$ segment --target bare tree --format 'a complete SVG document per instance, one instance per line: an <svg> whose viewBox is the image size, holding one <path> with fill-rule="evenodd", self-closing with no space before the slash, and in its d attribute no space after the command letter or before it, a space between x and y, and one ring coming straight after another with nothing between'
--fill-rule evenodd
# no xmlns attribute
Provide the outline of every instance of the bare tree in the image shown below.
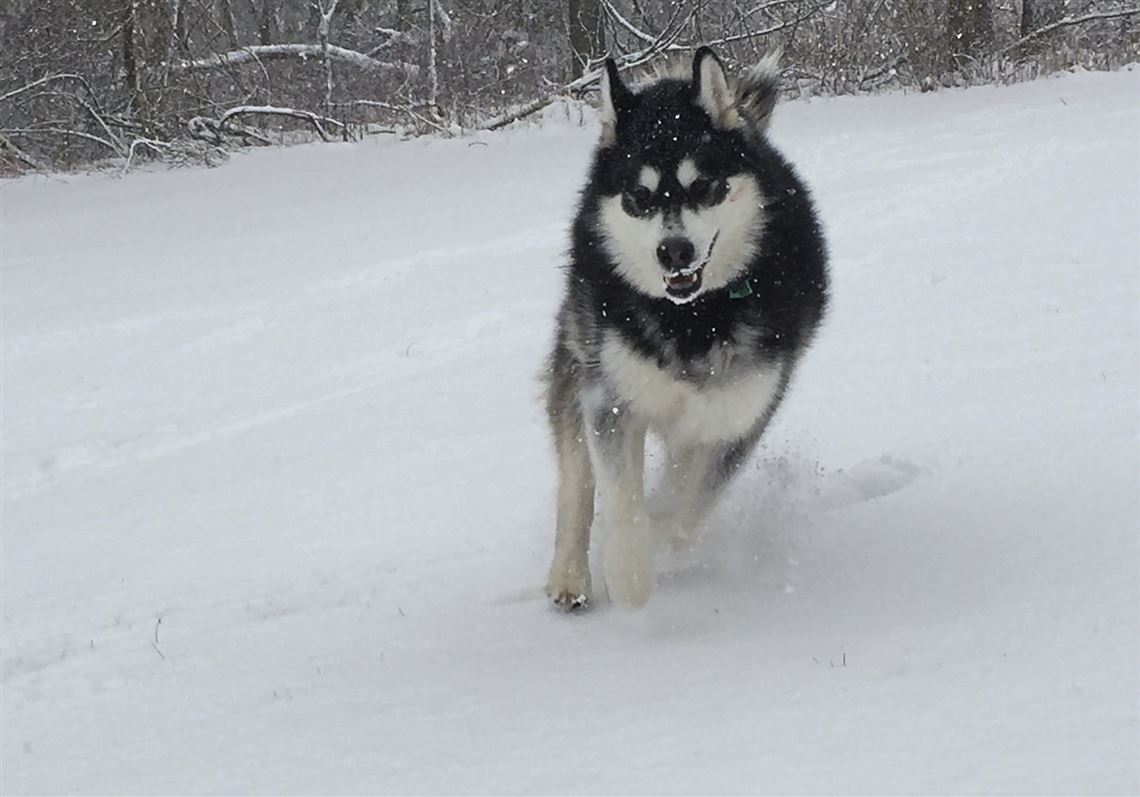
<svg viewBox="0 0 1140 797"><path fill-rule="evenodd" d="M403 134L501 127L566 98L588 94L597 85L599 57L613 54L624 69L640 69L655 60L711 43L731 68L748 65L772 49L783 49L784 83L789 94L836 93L1020 79L1075 65L1098 69L1114 68L1140 59L1140 0L1021 0L999 3L988 0L123 0L5 0L0 15L0 171L81 166L110 158L121 164L149 158L215 160L228 148L307 138L353 138L370 133Z"/></svg>
<svg viewBox="0 0 1140 797"><path fill-rule="evenodd" d="M604 19L600 0L567 0L568 39L569 43L569 80L579 79L593 58L606 52Z"/></svg>
<svg viewBox="0 0 1140 797"><path fill-rule="evenodd" d="M1030 34L1036 28L1035 0L1022 0L1019 22L1018 33L1019 37L1024 37Z"/></svg>
<svg viewBox="0 0 1140 797"><path fill-rule="evenodd" d="M989 0L949 0L947 14L947 32L948 44L952 56L958 58L962 56L975 57L992 47L994 38L993 13Z"/></svg>

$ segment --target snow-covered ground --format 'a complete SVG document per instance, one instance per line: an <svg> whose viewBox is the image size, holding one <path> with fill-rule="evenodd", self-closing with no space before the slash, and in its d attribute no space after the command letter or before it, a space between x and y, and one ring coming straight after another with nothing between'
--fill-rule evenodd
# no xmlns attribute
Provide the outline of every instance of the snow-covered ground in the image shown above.
<svg viewBox="0 0 1140 797"><path fill-rule="evenodd" d="M217 169L6 182L2 190L2 789L4 793L767 792L1136 793L1140 788L1140 581L1137 543L1140 503L1140 71L1070 76L1004 88L793 103L780 107L772 134L814 189L833 247L833 310L758 458L729 493L695 562L665 578L647 609L631 614L603 604L584 617L554 614L540 594L552 545L554 472L535 380L550 338L569 214L596 129L560 124L473 139L314 146L249 154Z"/></svg>

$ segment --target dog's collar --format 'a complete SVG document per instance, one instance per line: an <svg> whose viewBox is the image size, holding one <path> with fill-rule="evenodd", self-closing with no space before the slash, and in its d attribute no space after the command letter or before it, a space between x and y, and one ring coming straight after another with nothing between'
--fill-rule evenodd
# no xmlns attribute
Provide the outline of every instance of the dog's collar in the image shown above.
<svg viewBox="0 0 1140 797"><path fill-rule="evenodd" d="M749 275L745 274L727 285L728 296L732 299L742 299L752 294L753 290L750 283Z"/></svg>

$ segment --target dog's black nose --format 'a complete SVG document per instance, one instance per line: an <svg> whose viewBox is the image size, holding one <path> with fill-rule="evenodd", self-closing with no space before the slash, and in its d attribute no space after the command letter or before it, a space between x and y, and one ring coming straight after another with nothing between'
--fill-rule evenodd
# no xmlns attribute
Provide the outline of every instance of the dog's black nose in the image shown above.
<svg viewBox="0 0 1140 797"><path fill-rule="evenodd" d="M673 237L662 240L657 249L657 256L662 266L668 270L677 270L685 268L693 262L695 255L695 249L692 243L686 238Z"/></svg>

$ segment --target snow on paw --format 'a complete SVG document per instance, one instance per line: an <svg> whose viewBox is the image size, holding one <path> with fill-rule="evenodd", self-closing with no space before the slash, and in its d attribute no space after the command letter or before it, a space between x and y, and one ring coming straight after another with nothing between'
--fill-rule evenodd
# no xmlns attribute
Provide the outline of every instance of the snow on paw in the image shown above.
<svg viewBox="0 0 1140 797"><path fill-rule="evenodd" d="M568 569L552 569L547 585L546 592L555 608L565 612L576 612L588 608L590 601L590 581L588 571L576 571Z"/></svg>
<svg viewBox="0 0 1140 797"><path fill-rule="evenodd" d="M586 610L589 606L590 601L588 593L581 593L567 592L563 591L550 595L553 607L559 611L566 613L574 613Z"/></svg>

